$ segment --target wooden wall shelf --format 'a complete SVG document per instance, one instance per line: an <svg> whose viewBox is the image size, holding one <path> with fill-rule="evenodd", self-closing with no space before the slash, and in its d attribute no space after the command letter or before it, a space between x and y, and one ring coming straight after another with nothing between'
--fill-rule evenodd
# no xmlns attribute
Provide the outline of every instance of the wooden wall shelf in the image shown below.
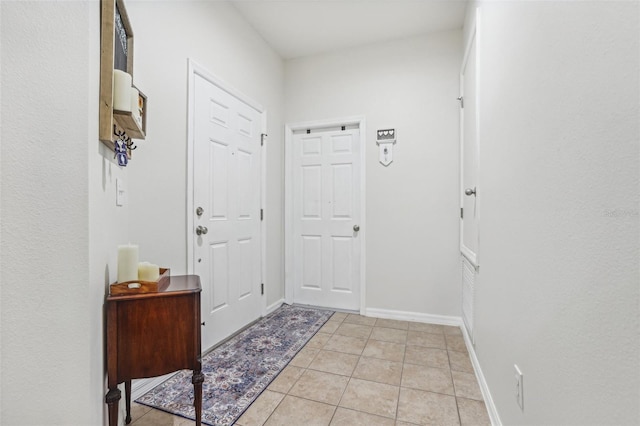
<svg viewBox="0 0 640 426"><path fill-rule="evenodd" d="M115 124L125 131L128 136L134 139L145 139L147 98L142 92L138 93L143 100L143 108L142 123L140 124L133 118L133 114L128 111L113 110L113 119L115 120Z"/></svg>
<svg viewBox="0 0 640 426"><path fill-rule="evenodd" d="M121 130L125 131L128 136L134 139L145 139L146 131L147 97L140 93L143 100L142 124L138 125L130 112L118 111L113 109L113 77L114 69L119 69L128 73L133 76L133 33L123 0L101 0L101 51L100 84L99 125L99 138L109 149L114 150L114 124Z"/></svg>

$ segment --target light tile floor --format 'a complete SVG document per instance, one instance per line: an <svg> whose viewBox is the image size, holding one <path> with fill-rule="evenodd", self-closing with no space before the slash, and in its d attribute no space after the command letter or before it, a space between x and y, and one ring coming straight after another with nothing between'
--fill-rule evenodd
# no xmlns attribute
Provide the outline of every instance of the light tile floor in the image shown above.
<svg viewBox="0 0 640 426"><path fill-rule="evenodd" d="M336 312L281 373L237 421L237 426L285 426L337 425L351 426L466 425L490 425L490 421L480 392L460 329L456 327L373 318ZM133 403L132 414L134 426L193 425L192 421Z"/></svg>

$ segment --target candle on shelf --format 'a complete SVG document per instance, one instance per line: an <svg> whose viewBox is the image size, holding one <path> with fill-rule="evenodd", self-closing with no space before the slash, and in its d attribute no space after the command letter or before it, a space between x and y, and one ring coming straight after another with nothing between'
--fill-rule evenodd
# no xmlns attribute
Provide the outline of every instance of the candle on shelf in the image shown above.
<svg viewBox="0 0 640 426"><path fill-rule="evenodd" d="M140 262L138 266L138 276L140 281L158 281L160 276L159 269L158 265L147 262Z"/></svg>
<svg viewBox="0 0 640 426"><path fill-rule="evenodd" d="M139 106L139 92L136 88L132 87L131 88L131 107L132 115L135 121L139 124L141 123L141 116Z"/></svg>
<svg viewBox="0 0 640 426"><path fill-rule="evenodd" d="M113 109L121 111L131 111L131 95L132 79L131 75L123 71L115 69L113 75Z"/></svg>
<svg viewBox="0 0 640 426"><path fill-rule="evenodd" d="M122 245L118 246L118 283L129 281L133 281L138 280L138 245L127 244L129 245Z"/></svg>

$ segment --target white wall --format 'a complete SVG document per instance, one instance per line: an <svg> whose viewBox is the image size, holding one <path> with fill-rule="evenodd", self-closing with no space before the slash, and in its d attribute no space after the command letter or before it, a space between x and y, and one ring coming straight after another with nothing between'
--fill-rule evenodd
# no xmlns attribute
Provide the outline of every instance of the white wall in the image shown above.
<svg viewBox="0 0 640 426"><path fill-rule="evenodd" d="M476 352L504 425L511 424L640 424L639 311L639 139L640 94L639 87L639 2L486 2L481 4L480 79L480 273L476 282ZM524 372L524 413L517 406L514 394L514 362Z"/></svg>
<svg viewBox="0 0 640 426"><path fill-rule="evenodd" d="M458 100L458 77L461 60L461 31L453 31L391 42L287 61L285 79L286 123L359 115L367 116L366 161L366 224L361 224L367 230L366 307L370 308L452 316L460 316L460 294L461 280L458 263ZM378 163L378 148L375 142L375 130L389 127L397 129L398 140L394 148L394 161L388 168Z"/></svg>
<svg viewBox="0 0 640 426"><path fill-rule="evenodd" d="M106 283L110 281L109 266L114 267L115 245L123 231L114 224L120 220L126 224L126 212L115 210L113 176L124 174L101 154L101 145L97 139L99 51L99 6L97 2L3 2L1 6L2 97L1 240L1 376L0 424L35 425L102 424L104 391L103 330L102 309Z"/></svg>
<svg viewBox="0 0 640 426"><path fill-rule="evenodd" d="M127 170L114 165L113 154L97 140L98 126L100 10L98 2L1 1L2 102L1 157L1 299L0 423L13 425L54 424L105 424L104 299L107 285L115 280L117 244L133 240L141 244L141 255L175 268L177 274L185 271L184 210L186 147L186 57L192 57L268 108L270 124L269 175L267 184L268 240L268 301L282 298L281 253L282 62L228 6L221 4L191 3L127 4L133 22L136 52L136 81L149 97L149 142L143 142ZM115 178L121 178L129 190L129 204L124 207L115 207ZM160 43L166 31L157 31L156 24L170 22L173 31L184 34L176 46L165 40ZM154 209L164 214L147 214Z"/></svg>
<svg viewBox="0 0 640 426"><path fill-rule="evenodd" d="M172 273L186 273L186 179L187 143L187 58L193 59L215 75L262 105L267 110L268 126L266 226L267 232L267 251L265 284L268 305L282 298L284 293L282 266L283 251L282 196L283 62L274 52L239 15L233 7L223 2L191 2L171 1L159 2L127 1L127 10L133 27L135 48L134 82L149 98L148 134L146 140L139 143L129 167L128 187L131 216L130 233L132 240L140 244L140 257L172 268Z"/></svg>

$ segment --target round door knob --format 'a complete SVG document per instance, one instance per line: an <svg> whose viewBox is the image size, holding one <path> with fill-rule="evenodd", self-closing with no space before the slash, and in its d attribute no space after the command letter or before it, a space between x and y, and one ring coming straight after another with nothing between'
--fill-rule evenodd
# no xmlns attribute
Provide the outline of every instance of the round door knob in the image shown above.
<svg viewBox="0 0 640 426"><path fill-rule="evenodd" d="M196 229L196 234L199 235L207 234L208 233L208 229L206 227L202 226L198 226Z"/></svg>
<svg viewBox="0 0 640 426"><path fill-rule="evenodd" d="M360 228L359 225L354 225L353 228L354 231L357 232L361 229Z"/></svg>
<svg viewBox="0 0 640 426"><path fill-rule="evenodd" d="M473 189L469 188L465 189L465 193L467 196L476 195L476 188L474 187Z"/></svg>

